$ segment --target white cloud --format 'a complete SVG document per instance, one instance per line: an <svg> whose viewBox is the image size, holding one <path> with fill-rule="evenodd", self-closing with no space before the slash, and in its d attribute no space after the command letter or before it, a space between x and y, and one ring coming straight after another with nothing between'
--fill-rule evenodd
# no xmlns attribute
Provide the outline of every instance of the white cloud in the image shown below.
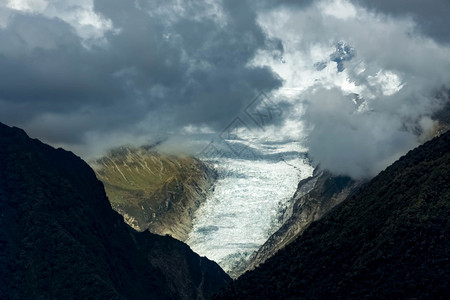
<svg viewBox="0 0 450 300"><path fill-rule="evenodd" d="M45 0L9 0L7 4L7 7L16 10L34 13L39 13L43 11L48 6L48 2Z"/></svg>
<svg viewBox="0 0 450 300"><path fill-rule="evenodd" d="M430 116L443 104L433 98L439 89L450 84L450 46L438 43L417 31L417 25L411 17L395 18L374 13L343 0L317 2L307 8L296 9L281 7L265 11L258 16L258 21L270 36L281 39L284 47L284 63L272 58L271 53L260 51L252 63L256 65L269 65L284 81L284 85L275 95L289 99L290 103L297 106L304 100L307 105L304 113L290 113L289 118L304 121L310 130L307 140L312 157L325 168L337 173L360 177L371 177L421 141L434 128ZM355 56L349 56L343 48L346 44L355 49ZM336 51L344 51L335 55L331 55ZM356 99L353 93L358 94Z"/></svg>
<svg viewBox="0 0 450 300"><path fill-rule="evenodd" d="M396 93L401 90L404 85L398 75L390 71L383 71L379 70L374 77L370 75L366 77L369 84L373 87L379 87L382 94L386 96L390 96Z"/></svg>
<svg viewBox="0 0 450 300"><path fill-rule="evenodd" d="M42 0L9 0L7 7L14 11L31 14L40 15L51 18L58 18L71 25L83 41L84 47L89 47L94 44L97 45L105 43L104 34L109 31L117 31L120 29L115 29L111 20L105 18L94 11L93 0L54 0L50 1Z"/></svg>
<svg viewBox="0 0 450 300"><path fill-rule="evenodd" d="M357 14L356 8L355 8L353 4L348 1L344 0L331 0L329 1L323 1L318 5L319 7L325 15L332 16L339 19L345 19L354 18Z"/></svg>

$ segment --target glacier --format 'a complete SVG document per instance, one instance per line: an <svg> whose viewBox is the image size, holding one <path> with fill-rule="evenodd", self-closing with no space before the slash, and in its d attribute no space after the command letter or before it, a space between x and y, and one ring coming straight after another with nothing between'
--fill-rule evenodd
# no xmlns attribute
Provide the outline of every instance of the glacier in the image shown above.
<svg viewBox="0 0 450 300"><path fill-rule="evenodd" d="M293 142L274 143L257 141L252 141L250 151L251 155L245 155L245 150L237 154L232 152L220 157L202 159L214 165L218 173L218 177L213 191L209 197L196 213L193 223L193 229L185 242L197 253L215 261L228 273L247 260L251 254L259 248L281 225L281 215L295 191L299 181L312 175L313 169L310 164L305 151L299 143ZM243 148L249 145L244 141L228 141L235 143L240 143Z"/></svg>

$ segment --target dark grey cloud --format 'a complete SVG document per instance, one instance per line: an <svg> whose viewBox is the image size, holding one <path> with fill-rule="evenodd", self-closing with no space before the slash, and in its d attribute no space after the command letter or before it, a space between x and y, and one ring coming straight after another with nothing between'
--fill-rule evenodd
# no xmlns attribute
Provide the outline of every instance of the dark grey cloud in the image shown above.
<svg viewBox="0 0 450 300"><path fill-rule="evenodd" d="M176 130L188 124L205 125L219 130L243 109L248 102L261 90L269 91L281 86L281 79L268 68L247 66L258 49L272 49L276 52L282 51L280 43L275 40L270 40L256 22L256 14L246 1L224 1L223 5L218 7L217 16L204 14L204 7L212 4L207 1L166 1L162 4L155 1L138 1L134 3L122 0L94 1L96 13L112 22L115 29L105 33L106 43L85 48L81 38L71 25L60 19L47 17L43 15L17 12L12 13L6 27L0 29L1 44L0 49L0 119L5 122L23 127L34 135L54 143L81 143L89 132L96 132L100 135L127 129L131 132L159 130L164 131Z"/></svg>
<svg viewBox="0 0 450 300"><path fill-rule="evenodd" d="M450 19L449 15L450 11L450 1L446 0L434 0L430 1L414 0L379 0L375 1L365 0L351 0L353 2L383 14L398 17L404 17L408 16L413 18L417 22L417 26L420 31L438 41L445 43L450 43Z"/></svg>
<svg viewBox="0 0 450 300"><path fill-rule="evenodd" d="M333 172L359 177L370 177L400 155L418 143L418 136L433 126L429 118L443 103L433 103L433 95L450 81L449 68L449 1L382 1L348 0L358 4L354 7L345 0L335 1L178 0L158 1L94 0L92 14L97 14L90 25L83 25L77 11L88 8L91 0L50 0L46 11L17 11L0 2L0 121L25 128L31 135L57 145L63 145L83 155L124 143L144 143L153 137L160 139L166 134L182 136L183 131L193 135L220 133L235 117L243 115L248 104L262 91L273 97L284 114L265 130L282 140L297 134L296 124L305 121L310 131L299 130L298 136L307 134L310 156ZM297 99L279 92L278 87L304 91ZM170 147L184 147L190 137L180 138ZM335 85L356 85L356 91L344 91ZM353 93L354 103L348 96Z"/></svg>

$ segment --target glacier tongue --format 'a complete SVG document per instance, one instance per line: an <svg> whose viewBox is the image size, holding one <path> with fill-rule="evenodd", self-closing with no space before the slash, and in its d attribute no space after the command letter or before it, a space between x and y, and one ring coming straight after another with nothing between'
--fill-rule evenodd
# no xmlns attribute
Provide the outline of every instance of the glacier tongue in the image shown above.
<svg viewBox="0 0 450 300"><path fill-rule="evenodd" d="M197 253L219 263L224 270L228 272L248 258L251 253L257 250L280 225L278 218L281 208L285 206L296 190L299 180L311 176L313 169L307 162L300 146L294 143L281 145L277 147L260 145L257 150L264 155L258 158L232 157L224 157L214 160L219 176L215 188L210 197L196 213L193 229L186 242Z"/></svg>

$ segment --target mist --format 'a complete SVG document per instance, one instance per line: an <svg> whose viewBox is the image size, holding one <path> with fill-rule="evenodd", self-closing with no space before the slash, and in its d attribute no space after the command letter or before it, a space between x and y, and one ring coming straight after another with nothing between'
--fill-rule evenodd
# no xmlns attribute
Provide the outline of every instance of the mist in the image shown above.
<svg viewBox="0 0 450 300"><path fill-rule="evenodd" d="M62 146L88 159L101 155L106 149L125 144L142 145L164 140L160 151L195 155L239 117L251 131L250 138L271 141L297 141L305 147L314 163L335 173L358 178L370 178L431 135L437 122L431 116L449 102L448 97L435 97L439 93L447 93L450 81L450 20L450 4L444 0L426 2L344 0L302 1L219 1L203 0L158 2L141 0L133 2L118 0L49 1L11 0L0 4L0 122L24 128L31 135L55 146ZM246 116L247 106L262 92L280 109L280 117L264 129Z"/></svg>
<svg viewBox="0 0 450 300"><path fill-rule="evenodd" d="M271 36L275 36L282 41L284 49L282 61L274 63L267 60L267 53L261 52L252 62L257 65L269 64L284 81L283 87L277 91L278 97L286 97L297 110L286 114L286 119L302 123L304 127L300 138L308 148L308 152L314 163L336 174L366 179L373 177L408 151L431 137L438 122L432 119L434 113L443 108L449 101L448 93L450 80L450 47L444 40L433 35L426 35L417 18L407 15L385 14L345 1L325 1L307 8L295 9L280 8L266 12L259 17L259 23Z"/></svg>

